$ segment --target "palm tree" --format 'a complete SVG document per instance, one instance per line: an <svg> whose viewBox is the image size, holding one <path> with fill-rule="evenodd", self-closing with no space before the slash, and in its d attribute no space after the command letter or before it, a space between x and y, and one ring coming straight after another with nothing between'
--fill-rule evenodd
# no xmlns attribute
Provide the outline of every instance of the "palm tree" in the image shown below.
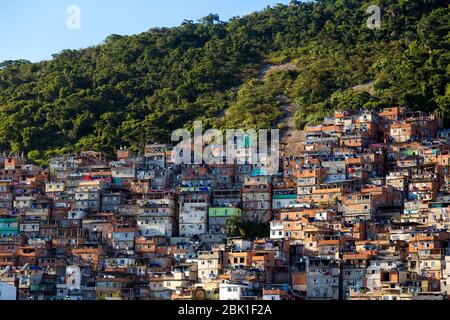
<svg viewBox="0 0 450 320"><path fill-rule="evenodd" d="M245 233L244 226L244 222L242 217L240 216L233 216L226 220L225 225L226 229L228 229L228 231L229 235L234 236L240 236L245 237L246 231Z"/></svg>

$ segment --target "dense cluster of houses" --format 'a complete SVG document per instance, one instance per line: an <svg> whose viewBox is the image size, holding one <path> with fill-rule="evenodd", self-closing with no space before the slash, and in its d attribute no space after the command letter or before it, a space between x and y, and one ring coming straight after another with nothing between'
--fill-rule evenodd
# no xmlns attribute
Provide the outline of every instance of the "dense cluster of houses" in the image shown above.
<svg viewBox="0 0 450 320"><path fill-rule="evenodd" d="M186 300L233 300L358 299L409 300L446 299L450 289L450 132L438 117L393 106L378 112L366 110L335 113L334 117L325 118L321 125L307 127L295 151L283 145L278 173L269 175L256 164L177 165L174 161L173 147L165 144L148 144L142 154L135 155L126 148L119 148L116 161L107 162L103 154L92 151L52 158L47 169L39 168L18 155L0 157L0 300L97 300L101 299ZM259 223L267 226L267 234L254 240L232 232L231 221Z"/></svg>

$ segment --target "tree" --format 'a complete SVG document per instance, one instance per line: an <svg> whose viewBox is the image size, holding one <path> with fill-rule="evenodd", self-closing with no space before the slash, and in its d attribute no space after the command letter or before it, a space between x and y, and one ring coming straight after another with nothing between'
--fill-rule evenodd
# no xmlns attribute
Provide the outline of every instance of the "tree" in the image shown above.
<svg viewBox="0 0 450 320"><path fill-rule="evenodd" d="M196 23L188 20L174 28L155 28L141 34L129 36L111 35L100 45L80 50L66 50L54 55L52 60L35 63L22 60L0 62L0 150L32 152L35 161L46 161L51 155L88 148L98 148L113 156L115 148L123 144L137 151L147 142L169 142L172 130L190 126L197 118L214 128L276 128L286 115L285 105L294 106L295 121L299 129L318 122L338 108L377 108L392 104L443 114L448 124L450 119L449 92L449 11L444 1L409 1L383 0L383 27L375 32L367 31L365 10L371 2L362 0L294 2L289 5L279 5L222 23L217 15L211 14ZM373 82L373 90L354 92L353 87Z"/></svg>
<svg viewBox="0 0 450 320"><path fill-rule="evenodd" d="M214 14L210 13L210 14L200 19L199 20L200 23L208 25L212 25L217 22L217 23L221 23L220 18L218 14Z"/></svg>

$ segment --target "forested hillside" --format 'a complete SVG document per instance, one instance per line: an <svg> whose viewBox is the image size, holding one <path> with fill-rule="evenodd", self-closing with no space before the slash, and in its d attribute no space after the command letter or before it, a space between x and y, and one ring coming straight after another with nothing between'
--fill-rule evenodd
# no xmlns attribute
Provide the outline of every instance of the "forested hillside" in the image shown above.
<svg viewBox="0 0 450 320"><path fill-rule="evenodd" d="M191 125L194 119L202 119L205 125L218 128L235 127L275 128L283 116L280 97L295 106L295 122L298 128L317 121L335 109L374 108L397 104L420 110L441 112L450 123L449 46L450 14L447 1L431 0L324 0L306 3L293 1L289 6L280 5L225 22L213 14L197 22L187 21L177 28L152 29L139 35L126 37L111 35L101 45L77 51L67 50L55 55L51 61L32 63L25 61L7 61L0 64L0 150L25 151L33 161L43 164L51 155L91 148L112 154L115 147L123 145L138 149L146 142L169 141L172 130ZM381 29L370 30L367 26L367 6L377 4L382 10ZM261 72L273 65L281 65L270 72Z"/></svg>

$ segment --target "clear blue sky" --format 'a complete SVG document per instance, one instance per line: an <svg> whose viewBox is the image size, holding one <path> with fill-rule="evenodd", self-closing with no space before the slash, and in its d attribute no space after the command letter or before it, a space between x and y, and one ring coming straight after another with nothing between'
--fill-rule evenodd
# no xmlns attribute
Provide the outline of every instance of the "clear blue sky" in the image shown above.
<svg viewBox="0 0 450 320"><path fill-rule="evenodd" d="M124 35L136 34L147 30L153 27L164 27L177 26L185 19L196 20L211 13L217 13L223 21L235 16L241 16L277 3L287 4L290 0L12 0L0 0L0 61L6 60L25 59L35 62L41 60L50 59L52 54L57 53L64 49L78 49L101 43L107 36L114 33ZM69 30L67 26L68 15L67 8L71 5L77 5L81 10L81 29Z"/></svg>

